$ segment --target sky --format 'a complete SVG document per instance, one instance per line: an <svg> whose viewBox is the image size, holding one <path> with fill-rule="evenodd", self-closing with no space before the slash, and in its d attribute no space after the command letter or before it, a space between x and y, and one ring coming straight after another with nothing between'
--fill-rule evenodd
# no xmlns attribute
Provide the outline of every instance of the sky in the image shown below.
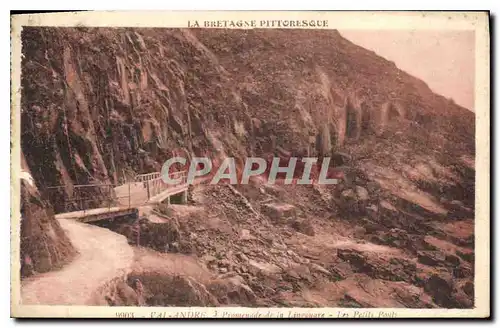
<svg viewBox="0 0 500 328"><path fill-rule="evenodd" d="M394 62L401 69L425 81L431 89L435 92L452 99L458 104L474 111L475 39L473 31L421 31L411 30L405 31L401 30L395 31L357 30L340 30L341 34L352 42L363 47L374 51L379 55Z"/></svg>

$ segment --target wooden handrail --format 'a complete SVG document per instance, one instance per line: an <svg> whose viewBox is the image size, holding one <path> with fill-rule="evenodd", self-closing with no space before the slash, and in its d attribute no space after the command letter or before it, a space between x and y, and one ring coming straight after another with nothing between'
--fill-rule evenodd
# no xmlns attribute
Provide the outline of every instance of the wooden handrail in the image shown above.
<svg viewBox="0 0 500 328"><path fill-rule="evenodd" d="M111 208L114 201L121 199L128 199L128 207L132 206L131 197L137 193L147 191L148 199L170 189L176 190L187 183L187 171L177 171L169 173L169 176L174 179L180 179L179 183L173 184L166 184L164 183L160 172L155 172L137 175L132 182L120 184L113 184L107 183L99 184L73 185L73 193L70 197L56 200L64 205L64 211L68 211L68 205L72 205L71 208L79 208L84 213L92 209L101 207L91 207L94 206L103 206L96 203L102 202L103 204L107 202L107 207ZM138 191L131 192L131 187L135 182L140 182L144 184L142 191ZM68 186L52 186L46 188L48 193L59 193L58 189L64 188ZM122 189L121 195L117 194L113 191L115 187L128 186L128 192ZM92 191L99 189L104 199L100 199L92 197ZM90 204L95 201L96 204ZM56 194L49 196L50 197Z"/></svg>

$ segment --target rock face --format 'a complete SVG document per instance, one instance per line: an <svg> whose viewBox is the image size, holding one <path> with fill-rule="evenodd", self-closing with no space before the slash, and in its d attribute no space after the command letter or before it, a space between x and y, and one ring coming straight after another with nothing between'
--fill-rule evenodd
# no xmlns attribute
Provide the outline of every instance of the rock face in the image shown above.
<svg viewBox="0 0 500 328"><path fill-rule="evenodd" d="M289 219L293 218L295 214L295 206L288 204L281 204L271 203L269 204L264 204L261 209L264 214L268 215L270 219L277 223L281 222L285 222Z"/></svg>
<svg viewBox="0 0 500 328"><path fill-rule="evenodd" d="M392 63L344 39L337 31L288 30L138 29L23 27L21 148L38 191L23 182L23 255L32 258L32 271L50 270L72 257L71 245L52 217L51 208L61 210L62 200L72 196L75 184L98 183L119 183L135 174L159 171L164 161L174 155L185 156L236 157L238 161L249 156L271 158L279 149L291 156L333 156L333 167L341 166L347 179L338 185L272 185L205 186L189 190L190 206L199 207L199 213L168 210L168 217L179 218L174 225L148 224L144 227L145 246L159 251L190 253L200 258L214 274L237 275L243 279L218 281L209 287L188 278L165 279L155 275L139 277L152 296L143 296L146 304L189 306L219 304L323 306L348 306L471 307L474 297L474 167L474 113L431 91L425 83L400 70ZM123 286L123 304L139 302L130 289ZM48 186L64 185L58 193L45 194ZM101 194L87 195L99 201ZM432 244L426 237L435 236Z"/></svg>
<svg viewBox="0 0 500 328"><path fill-rule="evenodd" d="M61 267L75 256L76 252L72 245L59 224L54 218L53 212L49 203L43 199L38 190L23 159L22 162L23 178L21 183L21 276L28 276L37 273L41 273L56 269Z"/></svg>
<svg viewBox="0 0 500 328"><path fill-rule="evenodd" d="M116 292L106 298L113 304L110 305L133 306L141 305L154 306L216 306L219 304L216 298L209 292L205 286L194 279L189 277L171 276L163 275L156 273L146 273L142 274L131 274L127 279L127 283L123 282L117 284Z"/></svg>
<svg viewBox="0 0 500 328"><path fill-rule="evenodd" d="M314 236L315 234L314 226L307 220L302 219L297 219L292 221L291 226L296 230L299 232L303 233L310 236Z"/></svg>
<svg viewBox="0 0 500 328"><path fill-rule="evenodd" d="M65 195L72 195L72 185L94 182L117 183L135 173L159 171L165 159L175 154L211 154L212 158L229 153L237 157L267 154L279 147L297 152L308 149L311 135L321 136L329 146L324 152L320 146L314 153L354 153L350 143L355 140L360 157L366 149L372 157L394 162L396 154L413 158L421 152L434 149L442 153L473 152L474 114L433 93L423 82L397 69L394 64L345 40L337 31L263 30L236 31L163 29L48 28L25 27L22 33L22 147L35 181L41 187L65 185L61 193L51 195L50 200L57 211L61 205L56 200ZM418 136L418 147L391 151L401 138L408 136ZM382 72L385 76L381 84L372 77ZM358 196L365 199L368 193L357 187ZM372 147L376 138L381 138L377 150ZM239 44L243 37L249 48Z"/></svg>
<svg viewBox="0 0 500 328"><path fill-rule="evenodd" d="M211 282L207 287L210 292L217 297L220 304L234 305L243 304L255 304L256 296L249 286L244 283L244 279L240 276L234 276L226 279L222 279Z"/></svg>

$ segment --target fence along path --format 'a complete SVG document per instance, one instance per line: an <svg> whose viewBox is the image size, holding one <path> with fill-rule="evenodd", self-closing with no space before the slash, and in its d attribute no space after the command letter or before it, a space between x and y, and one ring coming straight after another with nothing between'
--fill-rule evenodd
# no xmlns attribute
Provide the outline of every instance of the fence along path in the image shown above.
<svg viewBox="0 0 500 328"><path fill-rule="evenodd" d="M57 219L70 218L81 218L89 216L95 216L107 213L118 212L133 209L150 204L160 203L168 197L187 191L188 187L187 180L187 176L185 171L180 171L169 174L172 179L179 179L178 184L165 184L162 179L160 172L156 172L137 175L132 182L128 182L117 186L110 184L97 184L77 185L73 186L73 196L68 199L55 199L55 202L64 202L64 210L60 213L55 215ZM96 201L95 193L103 195L103 201ZM64 186L48 187L48 189L54 191L64 188ZM65 211L69 207L73 210ZM74 210L76 208L80 210Z"/></svg>

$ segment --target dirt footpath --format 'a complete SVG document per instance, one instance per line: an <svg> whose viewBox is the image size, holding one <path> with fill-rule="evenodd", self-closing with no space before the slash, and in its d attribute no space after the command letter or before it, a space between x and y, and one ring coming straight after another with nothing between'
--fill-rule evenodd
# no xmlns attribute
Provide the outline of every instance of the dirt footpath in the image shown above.
<svg viewBox="0 0 500 328"><path fill-rule="evenodd" d="M22 304L30 305L34 304L53 305L89 305L92 293L111 279L127 274L133 262L134 254L125 237L106 229L69 220L62 219L58 220L79 253L76 259L61 269L32 277L22 282L21 291Z"/></svg>

